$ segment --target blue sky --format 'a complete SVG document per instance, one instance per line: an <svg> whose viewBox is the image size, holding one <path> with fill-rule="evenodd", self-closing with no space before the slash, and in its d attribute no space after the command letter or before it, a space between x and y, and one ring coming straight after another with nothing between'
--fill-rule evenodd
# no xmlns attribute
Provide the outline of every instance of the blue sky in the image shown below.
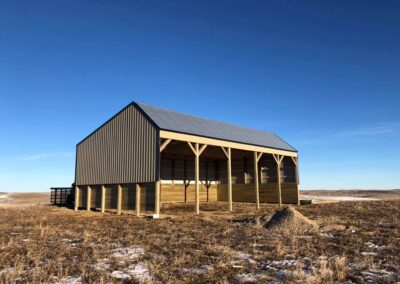
<svg viewBox="0 0 400 284"><path fill-rule="evenodd" d="M0 9L0 191L46 191L51 186L69 186L74 179L75 144L130 101L137 101L246 126L272 131L300 150L301 189L372 188L400 188L400 16L400 1L129 1L53 1L1 1Z"/></svg>

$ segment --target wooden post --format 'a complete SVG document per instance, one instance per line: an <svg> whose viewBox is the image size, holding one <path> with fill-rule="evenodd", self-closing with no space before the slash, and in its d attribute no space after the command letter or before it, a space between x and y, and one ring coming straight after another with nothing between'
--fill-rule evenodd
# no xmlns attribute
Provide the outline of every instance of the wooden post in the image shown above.
<svg viewBox="0 0 400 284"><path fill-rule="evenodd" d="M119 183L118 187L117 198L117 214L120 215L121 215L122 211L122 187Z"/></svg>
<svg viewBox="0 0 400 284"><path fill-rule="evenodd" d="M75 186L75 195L74 210L77 211L78 211L79 205L80 192L80 188L77 186Z"/></svg>
<svg viewBox="0 0 400 284"><path fill-rule="evenodd" d="M231 159L231 148L229 147L227 148L228 158L227 164L228 174L227 172L228 178L228 193L229 207L229 211L233 212L233 207L232 200L233 202L232 193L232 176Z"/></svg>
<svg viewBox="0 0 400 284"><path fill-rule="evenodd" d="M86 203L87 207L87 211L90 211L91 207L91 187L89 186L87 186L87 205Z"/></svg>
<svg viewBox="0 0 400 284"><path fill-rule="evenodd" d="M255 187L256 205L256 209L258 210L260 209L259 198L259 185L258 168L258 153L256 152L254 152L254 181Z"/></svg>
<svg viewBox="0 0 400 284"><path fill-rule="evenodd" d="M199 181L199 154L198 156L199 148L199 144L197 143L195 143L195 184L195 213L198 214L200 213L200 195L199 186L200 188Z"/></svg>
<svg viewBox="0 0 400 284"><path fill-rule="evenodd" d="M101 188L101 213L104 213L105 211L105 193L106 189L104 185L102 185Z"/></svg>
<svg viewBox="0 0 400 284"><path fill-rule="evenodd" d="M136 203L135 208L136 212L136 216L140 216L140 205L141 197L140 192L141 194L140 189L140 185L138 184L136 184L136 201L135 199Z"/></svg>
<svg viewBox="0 0 400 284"><path fill-rule="evenodd" d="M231 170L231 148L229 147L225 148L221 146L221 148L227 158L227 173L228 191L228 195L229 211L233 211L232 200L232 189Z"/></svg>
<svg viewBox="0 0 400 284"><path fill-rule="evenodd" d="M195 143L193 147L192 142L187 142L190 148L194 154L195 156L195 213L198 215L200 212L200 191L199 172L199 160L200 156L207 146L208 145L204 144L199 149L199 143Z"/></svg>
<svg viewBox="0 0 400 284"><path fill-rule="evenodd" d="M279 194L278 198L279 202L279 206L282 207L282 203L281 186L281 176L280 171L281 167L281 163L284 157L283 155L275 154L273 156L276 162L277 166L277 176L278 194Z"/></svg>
<svg viewBox="0 0 400 284"><path fill-rule="evenodd" d="M155 184L155 213L157 216L157 218L160 213L160 181L157 181Z"/></svg>
<svg viewBox="0 0 400 284"><path fill-rule="evenodd" d="M296 180L297 196L297 205L300 205L300 199L299 182L299 178L298 161L298 157L292 157L293 162L295 166L295 176Z"/></svg>

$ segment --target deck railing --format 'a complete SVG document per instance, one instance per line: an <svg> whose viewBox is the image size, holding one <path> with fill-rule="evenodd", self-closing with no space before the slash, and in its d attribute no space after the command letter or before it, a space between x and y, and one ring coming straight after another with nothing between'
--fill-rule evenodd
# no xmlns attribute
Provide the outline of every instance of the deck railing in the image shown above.
<svg viewBox="0 0 400 284"><path fill-rule="evenodd" d="M50 188L51 192L50 201L51 204L61 206L72 206L74 201L74 189L71 187L54 187Z"/></svg>

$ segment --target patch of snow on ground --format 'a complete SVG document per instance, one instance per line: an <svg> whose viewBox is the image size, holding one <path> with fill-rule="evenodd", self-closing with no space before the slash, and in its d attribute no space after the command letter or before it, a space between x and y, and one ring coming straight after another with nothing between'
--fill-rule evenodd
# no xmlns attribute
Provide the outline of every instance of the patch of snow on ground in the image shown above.
<svg viewBox="0 0 400 284"><path fill-rule="evenodd" d="M375 244L374 244L371 242L367 242L366 244L369 248L376 249L382 249L386 246L379 246Z"/></svg>
<svg viewBox="0 0 400 284"><path fill-rule="evenodd" d="M118 279L125 280L130 280L131 278L131 276L125 272L120 270L116 270L111 273L111 277Z"/></svg>
<svg viewBox="0 0 400 284"><path fill-rule="evenodd" d="M200 274L205 273L207 272L207 268L203 267L199 268L184 268L183 267L182 272L187 273Z"/></svg>
<svg viewBox="0 0 400 284"><path fill-rule="evenodd" d="M238 278L240 282L249 283L256 283L258 282L258 278L255 276L249 273L244 273L246 274L242 274L238 275Z"/></svg>
<svg viewBox="0 0 400 284"><path fill-rule="evenodd" d="M11 273L15 271L15 269L11 267L7 267L7 268L0 269L0 276L7 273Z"/></svg>
<svg viewBox="0 0 400 284"><path fill-rule="evenodd" d="M79 284L83 283L83 280L81 276L69 276L65 278L64 278L61 283L64 284Z"/></svg>
<svg viewBox="0 0 400 284"><path fill-rule="evenodd" d="M140 263L134 265L130 265L127 269L113 271L110 275L114 278L122 280L129 280L134 279L138 281L140 283L144 282L148 282L152 280L152 278L150 275L149 271L144 264Z"/></svg>
<svg viewBox="0 0 400 284"><path fill-rule="evenodd" d="M383 283L396 283L394 282L398 280L398 274L394 272L390 272L385 270L378 270L371 269L361 272L365 282L368 283L378 283L376 282Z"/></svg>
<svg viewBox="0 0 400 284"><path fill-rule="evenodd" d="M243 252L238 252L237 255L237 260L233 262L236 264L237 264L237 263L242 261L250 263L255 263L255 261L253 260L251 255Z"/></svg>
<svg viewBox="0 0 400 284"><path fill-rule="evenodd" d="M361 252L361 255L366 256L375 256L378 254L374 252Z"/></svg>
<svg viewBox="0 0 400 284"><path fill-rule="evenodd" d="M149 281L152 279L150 275L149 271L145 266L145 265L141 263L137 263L139 264L132 265L128 267L128 273L135 278L135 279L143 282L144 281Z"/></svg>
<svg viewBox="0 0 400 284"><path fill-rule="evenodd" d="M320 233L319 235L323 237L330 238L334 238L334 236L330 233Z"/></svg>
<svg viewBox="0 0 400 284"><path fill-rule="evenodd" d="M112 256L118 258L119 258L132 259L130 260L136 259L142 254L144 253L144 249L140 247L119 247L121 248L114 249L113 252Z"/></svg>
<svg viewBox="0 0 400 284"><path fill-rule="evenodd" d="M92 267L96 270L106 270L110 269L111 266L108 262L107 264L108 259L103 259L103 260L97 263L92 265Z"/></svg>

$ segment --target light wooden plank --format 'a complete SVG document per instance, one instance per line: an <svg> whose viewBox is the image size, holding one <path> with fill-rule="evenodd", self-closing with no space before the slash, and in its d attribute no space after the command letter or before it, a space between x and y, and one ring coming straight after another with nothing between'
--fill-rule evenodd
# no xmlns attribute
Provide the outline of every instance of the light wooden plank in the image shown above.
<svg viewBox="0 0 400 284"><path fill-rule="evenodd" d="M160 152L162 152L172 140L170 139L166 139L162 144L160 147Z"/></svg>
<svg viewBox="0 0 400 284"><path fill-rule="evenodd" d="M254 152L254 179L256 203L256 209L259 210L260 208L260 204L259 189L259 185L258 168L258 161L259 161L257 152Z"/></svg>
<svg viewBox="0 0 400 284"><path fill-rule="evenodd" d="M79 207L80 190L80 189L77 185L75 188L75 199L74 210L77 211L78 211Z"/></svg>
<svg viewBox="0 0 400 284"><path fill-rule="evenodd" d="M120 215L122 214L122 186L120 185L118 185L117 192L118 190L117 195L117 214Z"/></svg>
<svg viewBox="0 0 400 284"><path fill-rule="evenodd" d="M104 213L105 211L106 194L106 189L104 185L102 185L101 188L101 213Z"/></svg>
<svg viewBox="0 0 400 284"><path fill-rule="evenodd" d="M91 191L92 191L90 186L87 186L87 199L86 206L87 211L90 211L91 209Z"/></svg>
<svg viewBox="0 0 400 284"><path fill-rule="evenodd" d="M291 151L274 149L266 147L257 146L246 144L216 139L186 134L173 132L171 131L160 130L160 137L163 138L171 139L175 140L188 142L192 142L214 146L229 147L235 149L250 151L254 151L271 154L281 154L281 155L297 157L297 152L293 152Z"/></svg>
<svg viewBox="0 0 400 284"><path fill-rule="evenodd" d="M138 184L136 184L136 200L135 204L136 216L140 216L140 211L141 209L140 208L141 194L140 190L141 192L140 185Z"/></svg>

